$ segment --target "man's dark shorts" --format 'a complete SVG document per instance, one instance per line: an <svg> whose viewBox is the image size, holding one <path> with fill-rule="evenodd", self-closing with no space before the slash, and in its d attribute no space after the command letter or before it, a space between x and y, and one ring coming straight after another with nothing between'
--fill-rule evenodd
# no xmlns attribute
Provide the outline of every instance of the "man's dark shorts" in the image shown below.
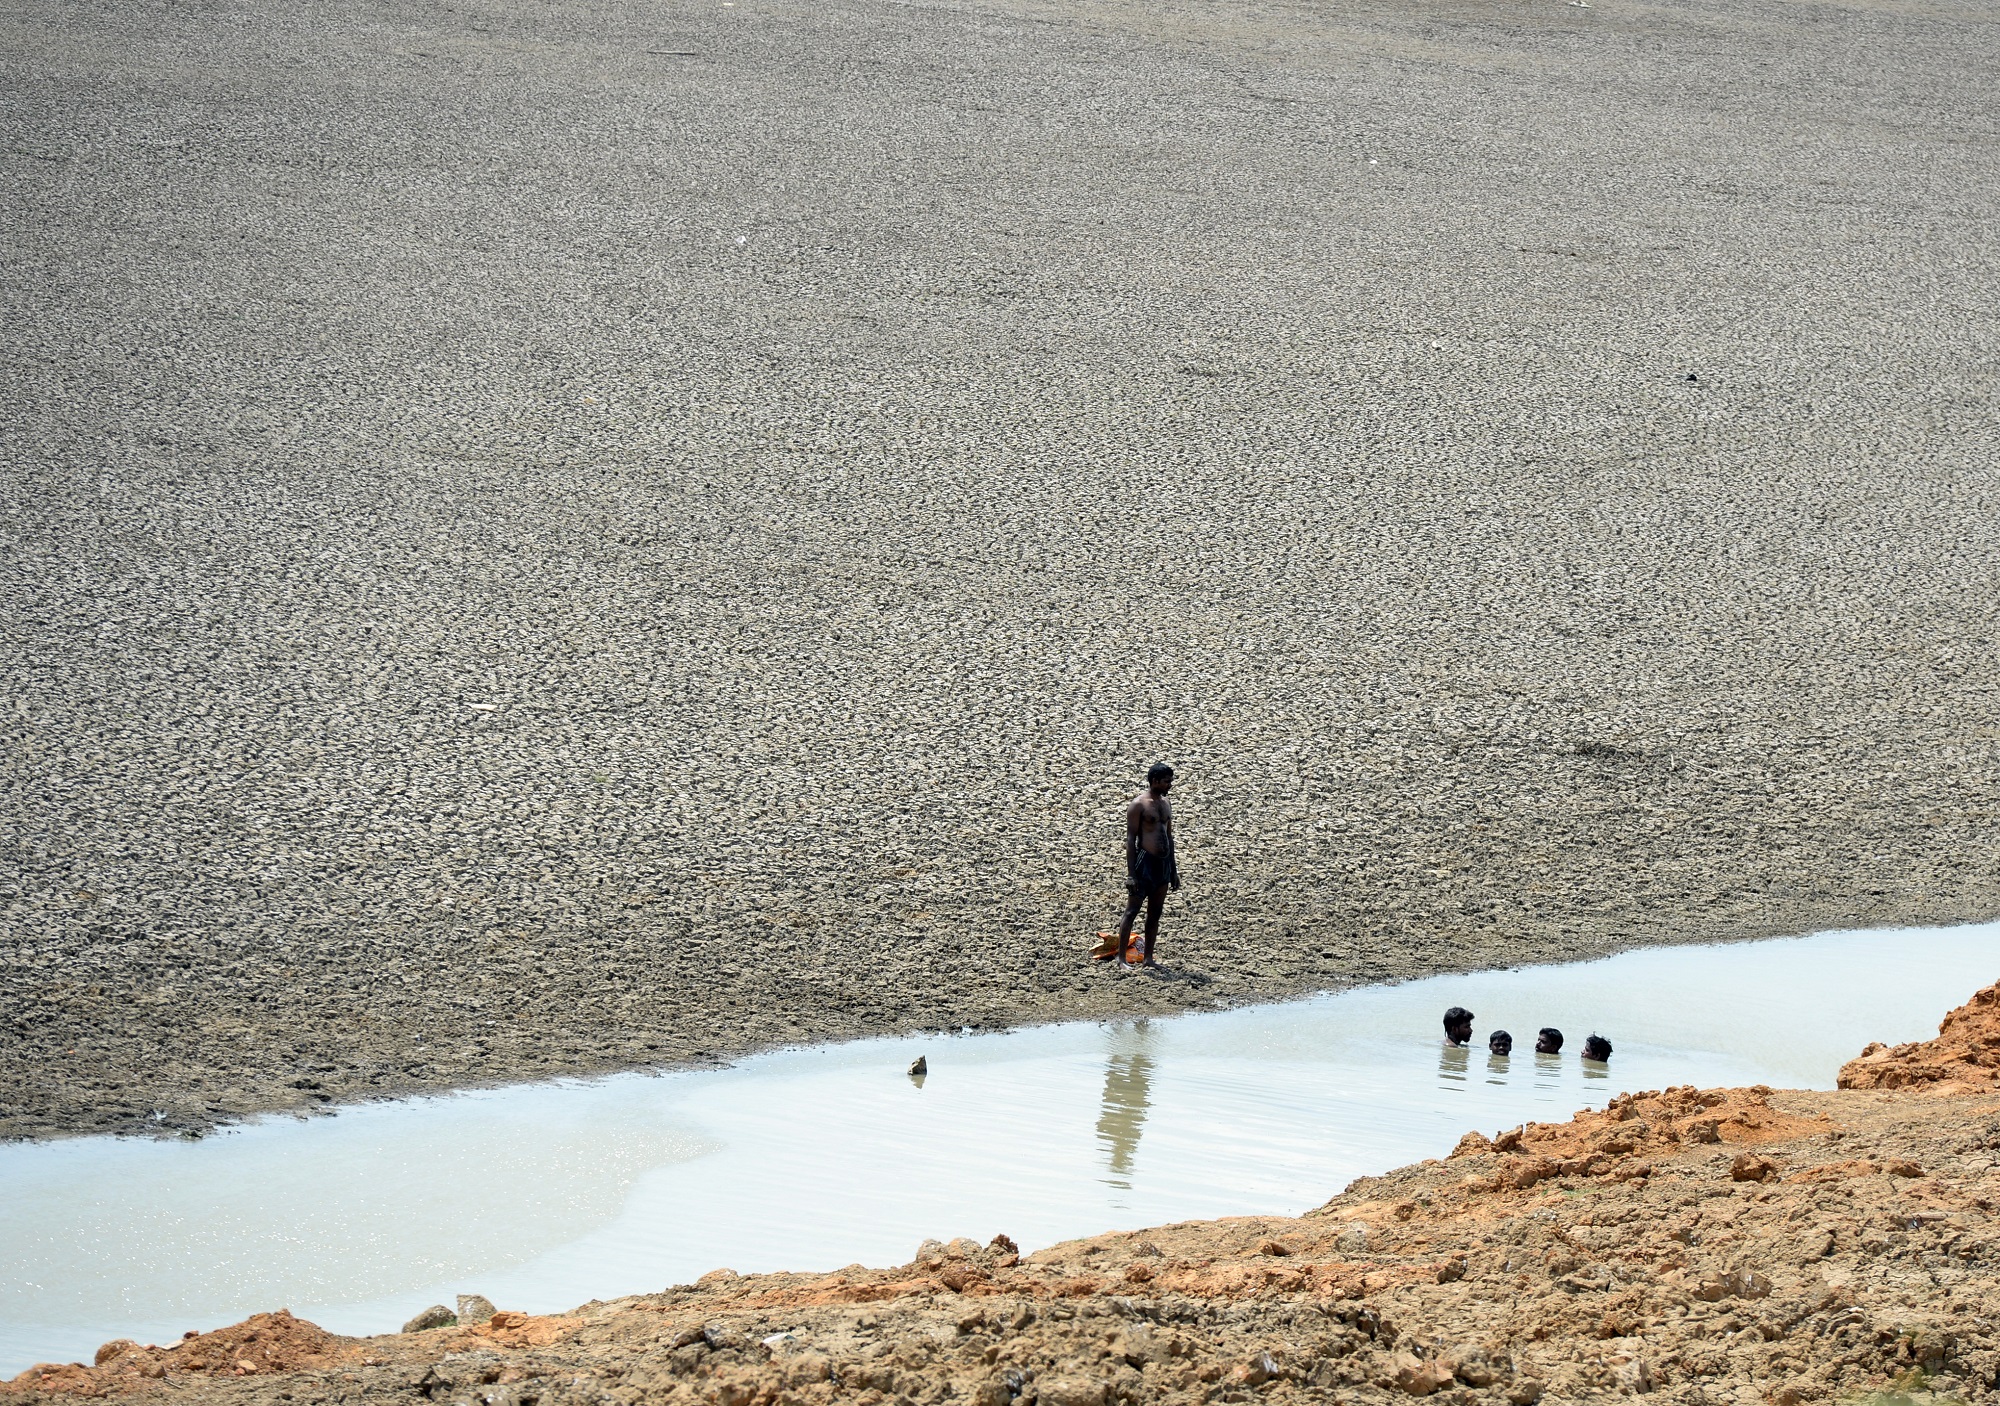
<svg viewBox="0 0 2000 1406"><path fill-rule="evenodd" d="M1135 868L1128 880L1127 889L1149 894L1167 889L1170 878L1170 866L1164 858L1142 850L1138 856Z"/></svg>

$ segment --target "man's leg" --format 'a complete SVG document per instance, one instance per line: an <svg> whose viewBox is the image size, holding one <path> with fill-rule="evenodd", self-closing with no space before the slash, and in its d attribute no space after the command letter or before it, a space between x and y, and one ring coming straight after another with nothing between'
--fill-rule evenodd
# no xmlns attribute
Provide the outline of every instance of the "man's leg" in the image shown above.
<svg viewBox="0 0 2000 1406"><path fill-rule="evenodd" d="M1144 891L1135 885L1128 885L1128 905L1119 928L1119 946L1115 960L1122 966L1131 940L1133 927L1141 906L1145 899Z"/></svg>
<svg viewBox="0 0 2000 1406"><path fill-rule="evenodd" d="M1154 952L1167 889L1162 886L1150 891L1146 896L1146 916L1143 953L1145 965L1155 965Z"/></svg>

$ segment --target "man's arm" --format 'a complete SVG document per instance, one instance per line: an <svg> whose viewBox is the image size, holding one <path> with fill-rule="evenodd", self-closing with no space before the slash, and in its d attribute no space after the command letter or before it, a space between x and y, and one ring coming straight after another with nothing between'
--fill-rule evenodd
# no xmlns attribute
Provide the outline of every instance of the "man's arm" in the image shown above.
<svg viewBox="0 0 2000 1406"><path fill-rule="evenodd" d="M1128 879L1136 880L1138 876L1138 865L1146 815L1143 801L1135 799L1128 807L1127 816L1126 852Z"/></svg>

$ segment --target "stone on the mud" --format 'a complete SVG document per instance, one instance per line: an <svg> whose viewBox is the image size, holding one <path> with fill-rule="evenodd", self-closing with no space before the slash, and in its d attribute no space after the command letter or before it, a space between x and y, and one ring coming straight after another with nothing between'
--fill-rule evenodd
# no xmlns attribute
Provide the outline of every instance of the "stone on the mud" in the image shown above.
<svg viewBox="0 0 2000 1406"><path fill-rule="evenodd" d="M701 1338L711 1350L721 1350L742 1346L742 1339L730 1327L717 1319L703 1324L701 1331Z"/></svg>
<svg viewBox="0 0 2000 1406"><path fill-rule="evenodd" d="M1114 1341L1112 1354L1122 1358L1128 1364L1135 1367L1142 1367L1156 1356L1157 1347L1150 1325L1138 1323L1122 1331Z"/></svg>
<svg viewBox="0 0 2000 1406"><path fill-rule="evenodd" d="M471 1325L484 1323L491 1319L496 1311L495 1306L485 1296L477 1294L459 1294L457 1298L457 1310L456 1317L461 1324Z"/></svg>
<svg viewBox="0 0 2000 1406"><path fill-rule="evenodd" d="M783 1376L786 1386L793 1388L811 1385L829 1380L832 1375L832 1365L823 1354L810 1351L798 1351L786 1354Z"/></svg>
<svg viewBox="0 0 2000 1406"><path fill-rule="evenodd" d="M1148 1394L1143 1373L1128 1365L1117 1367L1108 1389L1109 1400L1116 1406L1137 1406L1147 1399Z"/></svg>
<svg viewBox="0 0 2000 1406"><path fill-rule="evenodd" d="M1654 1377L1650 1364L1645 1358L1637 1358L1630 1361L1618 1364L1614 1368L1614 1378L1620 1390L1628 1394L1646 1394L1654 1388Z"/></svg>
<svg viewBox="0 0 2000 1406"><path fill-rule="evenodd" d="M1761 1299L1771 1294L1774 1287L1773 1281L1760 1271L1745 1269L1736 1272L1734 1277L1736 1294L1741 1297L1751 1299Z"/></svg>
<svg viewBox="0 0 2000 1406"><path fill-rule="evenodd" d="M961 1261L952 1261L945 1264L935 1272L938 1281L954 1293L962 1293L975 1284L986 1283L987 1277L977 1266Z"/></svg>
<svg viewBox="0 0 2000 1406"><path fill-rule="evenodd" d="M946 1248L944 1243L934 1238L926 1238L920 1244L913 1258L913 1263L927 1267L937 1264L946 1258Z"/></svg>
<svg viewBox="0 0 2000 1406"><path fill-rule="evenodd" d="M1335 1243L1336 1249L1345 1254L1359 1254L1366 1251L1369 1237L1369 1228L1365 1222L1357 1220L1348 1222L1336 1238Z"/></svg>
<svg viewBox="0 0 2000 1406"><path fill-rule="evenodd" d="M129 1339L117 1339L105 1343L97 1349L93 1359L94 1365L101 1367L117 1358L140 1350L140 1346L136 1341Z"/></svg>
<svg viewBox="0 0 2000 1406"><path fill-rule="evenodd" d="M1402 1391L1415 1396L1428 1396L1453 1383L1455 1376L1452 1364L1439 1359L1423 1360L1409 1354L1402 1354L1393 1363L1393 1384Z"/></svg>
<svg viewBox="0 0 2000 1406"><path fill-rule="evenodd" d="M1068 1376L1038 1381L1037 1397L1042 1406L1102 1406L1106 1393L1105 1383L1091 1378Z"/></svg>
<svg viewBox="0 0 2000 1406"><path fill-rule="evenodd" d="M1014 1400L1014 1391L1004 1374L997 1374L976 1387L971 1394L972 1406L1007 1406Z"/></svg>
<svg viewBox="0 0 2000 1406"><path fill-rule="evenodd" d="M1233 1369L1230 1374L1230 1381L1253 1387L1260 1386L1279 1375L1279 1366L1268 1351L1259 1351Z"/></svg>
<svg viewBox="0 0 2000 1406"><path fill-rule="evenodd" d="M1764 1182L1777 1171L1777 1164L1769 1158L1762 1157L1747 1151L1737 1153L1732 1161L1730 1171L1731 1179L1738 1182Z"/></svg>
<svg viewBox="0 0 2000 1406"><path fill-rule="evenodd" d="M676 1350L700 1343L705 1345L704 1329L700 1326L690 1326L683 1329L671 1339L670 1348Z"/></svg>
<svg viewBox="0 0 2000 1406"><path fill-rule="evenodd" d="M402 1332L413 1333L457 1325L459 1318L450 1308L438 1303L422 1310L403 1325ZM489 1303L488 1314L492 1311Z"/></svg>
<svg viewBox="0 0 2000 1406"><path fill-rule="evenodd" d="M1511 1406L1533 1406L1542 1399L1545 1389L1544 1383L1538 1378L1531 1376L1523 1376L1515 1381L1507 1390L1506 1397Z"/></svg>
<svg viewBox="0 0 2000 1406"><path fill-rule="evenodd" d="M1482 1346L1469 1346L1454 1351L1451 1355L1457 1379L1472 1387L1486 1387L1504 1373L1505 1361L1499 1361Z"/></svg>

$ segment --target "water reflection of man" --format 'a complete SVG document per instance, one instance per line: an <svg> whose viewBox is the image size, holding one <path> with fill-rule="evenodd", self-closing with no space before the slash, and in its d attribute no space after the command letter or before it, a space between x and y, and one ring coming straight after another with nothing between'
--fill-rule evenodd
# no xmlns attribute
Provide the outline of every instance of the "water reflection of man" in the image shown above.
<svg viewBox="0 0 2000 1406"><path fill-rule="evenodd" d="M1152 1038L1147 1022L1141 1021L1114 1037L1124 1048L1115 1048L1107 1063L1100 1118L1097 1127L1098 1140L1108 1152L1108 1184L1123 1190L1131 1190L1130 1178L1149 1102L1152 1060L1149 1051Z"/></svg>
<svg viewBox="0 0 2000 1406"><path fill-rule="evenodd" d="M1473 1033L1474 1014L1463 1007L1454 1006L1444 1013L1443 1023L1446 1047L1463 1047L1469 1044Z"/></svg>

